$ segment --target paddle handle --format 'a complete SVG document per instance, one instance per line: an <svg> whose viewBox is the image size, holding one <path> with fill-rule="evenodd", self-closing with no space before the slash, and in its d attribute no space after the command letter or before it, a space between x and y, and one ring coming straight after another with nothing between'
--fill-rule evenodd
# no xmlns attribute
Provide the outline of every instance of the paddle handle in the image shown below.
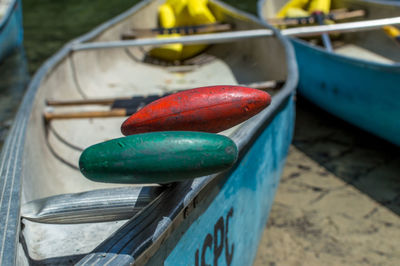
<svg viewBox="0 0 400 266"><path fill-rule="evenodd" d="M188 35L200 33L229 31L233 27L229 24L203 24L205 25L184 26L168 28L141 29L133 29L128 33L122 34L121 37L124 40L147 37L154 37L158 35L167 34L175 34Z"/></svg>
<svg viewBox="0 0 400 266"><path fill-rule="evenodd" d="M44 115L45 120L48 121L55 119L75 119L92 118L96 118L117 117L122 117L130 115L128 114L126 109L119 108L117 109L112 109L108 111L93 111L79 112L63 113L59 113L45 112Z"/></svg>

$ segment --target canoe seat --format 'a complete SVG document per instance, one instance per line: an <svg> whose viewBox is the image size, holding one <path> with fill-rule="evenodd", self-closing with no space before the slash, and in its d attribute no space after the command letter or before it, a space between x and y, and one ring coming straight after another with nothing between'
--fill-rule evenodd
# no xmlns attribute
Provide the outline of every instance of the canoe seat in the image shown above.
<svg viewBox="0 0 400 266"><path fill-rule="evenodd" d="M347 56L359 59L376 62L379 63L389 64L393 64L395 62L394 61L390 59L375 53L362 47L351 44L348 44L335 49L335 52L338 54Z"/></svg>

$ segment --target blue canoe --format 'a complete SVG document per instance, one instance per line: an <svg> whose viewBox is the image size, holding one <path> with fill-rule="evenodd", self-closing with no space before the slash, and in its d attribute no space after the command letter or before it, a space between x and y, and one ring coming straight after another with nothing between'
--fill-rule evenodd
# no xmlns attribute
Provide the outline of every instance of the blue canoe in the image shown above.
<svg viewBox="0 0 400 266"><path fill-rule="evenodd" d="M400 96L399 86L400 82L400 46L381 30L375 30L364 32L343 34L339 37L333 37L334 52L328 52L321 46L313 45L304 40L292 38L292 42L295 48L296 56L299 68L299 82L298 89L300 94L318 106L346 121L397 145L400 145L400 105L397 100ZM400 4L392 1L332 0L332 8L346 7L353 9L363 9L367 11L367 19L374 19L388 17L395 17L400 15ZM270 0L260 0L258 8L259 14L263 19L273 17L286 1Z"/></svg>
<svg viewBox="0 0 400 266"><path fill-rule="evenodd" d="M214 44L197 56L180 63L169 63L150 58L146 47L129 46L119 47L121 35L133 28L155 27L157 22L157 8L165 0L155 1L150 0L142 2L87 34L69 43L45 63L32 79L2 151L0 183L0 257L0 265L33 264L126 265L130 264L167 265L250 265L255 258L257 247L266 223L293 135L295 112L294 93L297 82L297 69L291 44L277 33L274 37ZM121 136L120 126L126 117L78 119L44 121L43 115L47 110L46 99L73 100L138 96L146 99L146 95L163 94L173 90L212 85L235 84L270 84L270 81L284 81L271 90L272 102L268 108L238 126L223 132L235 142L239 150L239 159L229 171L165 186L155 184L128 186L117 184L95 183L83 177L78 168L78 161L83 149L93 144ZM259 28L261 24L257 18L215 1L209 1L209 8L221 19L242 30ZM67 107L54 107L54 112L65 112ZM93 110L88 107L74 106L74 110Z"/></svg>
<svg viewBox="0 0 400 266"><path fill-rule="evenodd" d="M22 13L22 7L21 0L13 0L9 1L5 1L8 5L4 13L0 18L0 61L6 56L12 52L15 48L21 46L23 41L23 36Z"/></svg>

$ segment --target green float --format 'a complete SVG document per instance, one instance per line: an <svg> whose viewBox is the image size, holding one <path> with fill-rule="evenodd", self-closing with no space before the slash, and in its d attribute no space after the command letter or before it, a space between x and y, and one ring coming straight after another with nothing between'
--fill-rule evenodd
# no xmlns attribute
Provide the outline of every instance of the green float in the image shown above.
<svg viewBox="0 0 400 266"><path fill-rule="evenodd" d="M236 145L230 138L216 134L198 132L178 131L169 131L167 132L159 132L139 134L116 139L94 145L88 148L82 153L79 163L80 169L84 176L91 180L99 182L116 183L169 183L211 174L228 169L237 160L238 152Z"/></svg>

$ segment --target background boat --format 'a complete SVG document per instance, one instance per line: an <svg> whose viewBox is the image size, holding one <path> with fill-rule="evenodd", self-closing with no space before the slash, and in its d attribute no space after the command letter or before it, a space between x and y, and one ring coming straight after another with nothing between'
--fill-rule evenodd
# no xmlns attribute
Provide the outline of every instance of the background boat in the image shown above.
<svg viewBox="0 0 400 266"><path fill-rule="evenodd" d="M2 146L12 122L13 118L26 87L26 86L29 81L28 66L27 59L24 48L22 46L23 38L22 15L21 1L17 0L13 1L7 0L2 0L0 3L0 96L0 146Z"/></svg>
<svg viewBox="0 0 400 266"><path fill-rule="evenodd" d="M400 48L393 39L385 34L382 29L355 33L347 33L332 37L334 52L329 52L321 46L312 44L305 40L291 38L296 51L296 56L299 66L299 93L318 106L348 122L370 132L395 144L400 146L400 106L396 100L399 96L398 85L400 81ZM375 1L340 0L332 2L332 9L339 8L362 9L366 11L366 19L372 19L398 16L400 12L400 4L395 2ZM259 16L264 19L273 17L286 1L278 1L261 0L259 4Z"/></svg>
<svg viewBox="0 0 400 266"><path fill-rule="evenodd" d="M2 0L0 3L0 63L4 57L9 54L17 47L21 46L23 41L22 11L22 5L20 0Z"/></svg>
<svg viewBox="0 0 400 266"><path fill-rule="evenodd" d="M2 195L0 231L3 241L0 257L1 263L10 264L17 258L17 264L38 264L75 263L81 259L81 264L96 262L100 265L109 262L121 264L137 262L156 264L162 261L172 265L187 259L189 263L216 261L228 264L242 265L250 263L254 258L260 235L265 225L293 133L294 111L293 93L297 78L296 67L291 46L282 37L248 40L229 44L229 51L226 44L213 45L200 58L200 62L184 66L166 65L146 61L146 51L142 48L123 48L78 50L80 43L118 40L121 34L132 27L156 26L156 7L164 1L145 1L86 35L72 41L45 63L32 80L3 149L0 185L6 190ZM272 105L257 116L224 133L232 138L240 149L240 158L235 166L228 172L162 187L156 185L127 187L95 183L85 179L76 168L78 158L83 148L103 140L119 136L119 127L124 118L61 120L46 124L43 119L46 98L73 99L158 94L177 89L209 85L261 82L267 80L284 80L284 86L273 91ZM210 6L238 29L248 29L261 27L255 18L212 0ZM114 205L92 211L100 205L98 194L108 195L107 202L126 203L116 214ZM83 213L75 212L75 218L67 212L82 200L88 204ZM145 209L131 209L132 202L144 203ZM126 205L134 217L128 221ZM20 243L16 238L21 230Z"/></svg>

